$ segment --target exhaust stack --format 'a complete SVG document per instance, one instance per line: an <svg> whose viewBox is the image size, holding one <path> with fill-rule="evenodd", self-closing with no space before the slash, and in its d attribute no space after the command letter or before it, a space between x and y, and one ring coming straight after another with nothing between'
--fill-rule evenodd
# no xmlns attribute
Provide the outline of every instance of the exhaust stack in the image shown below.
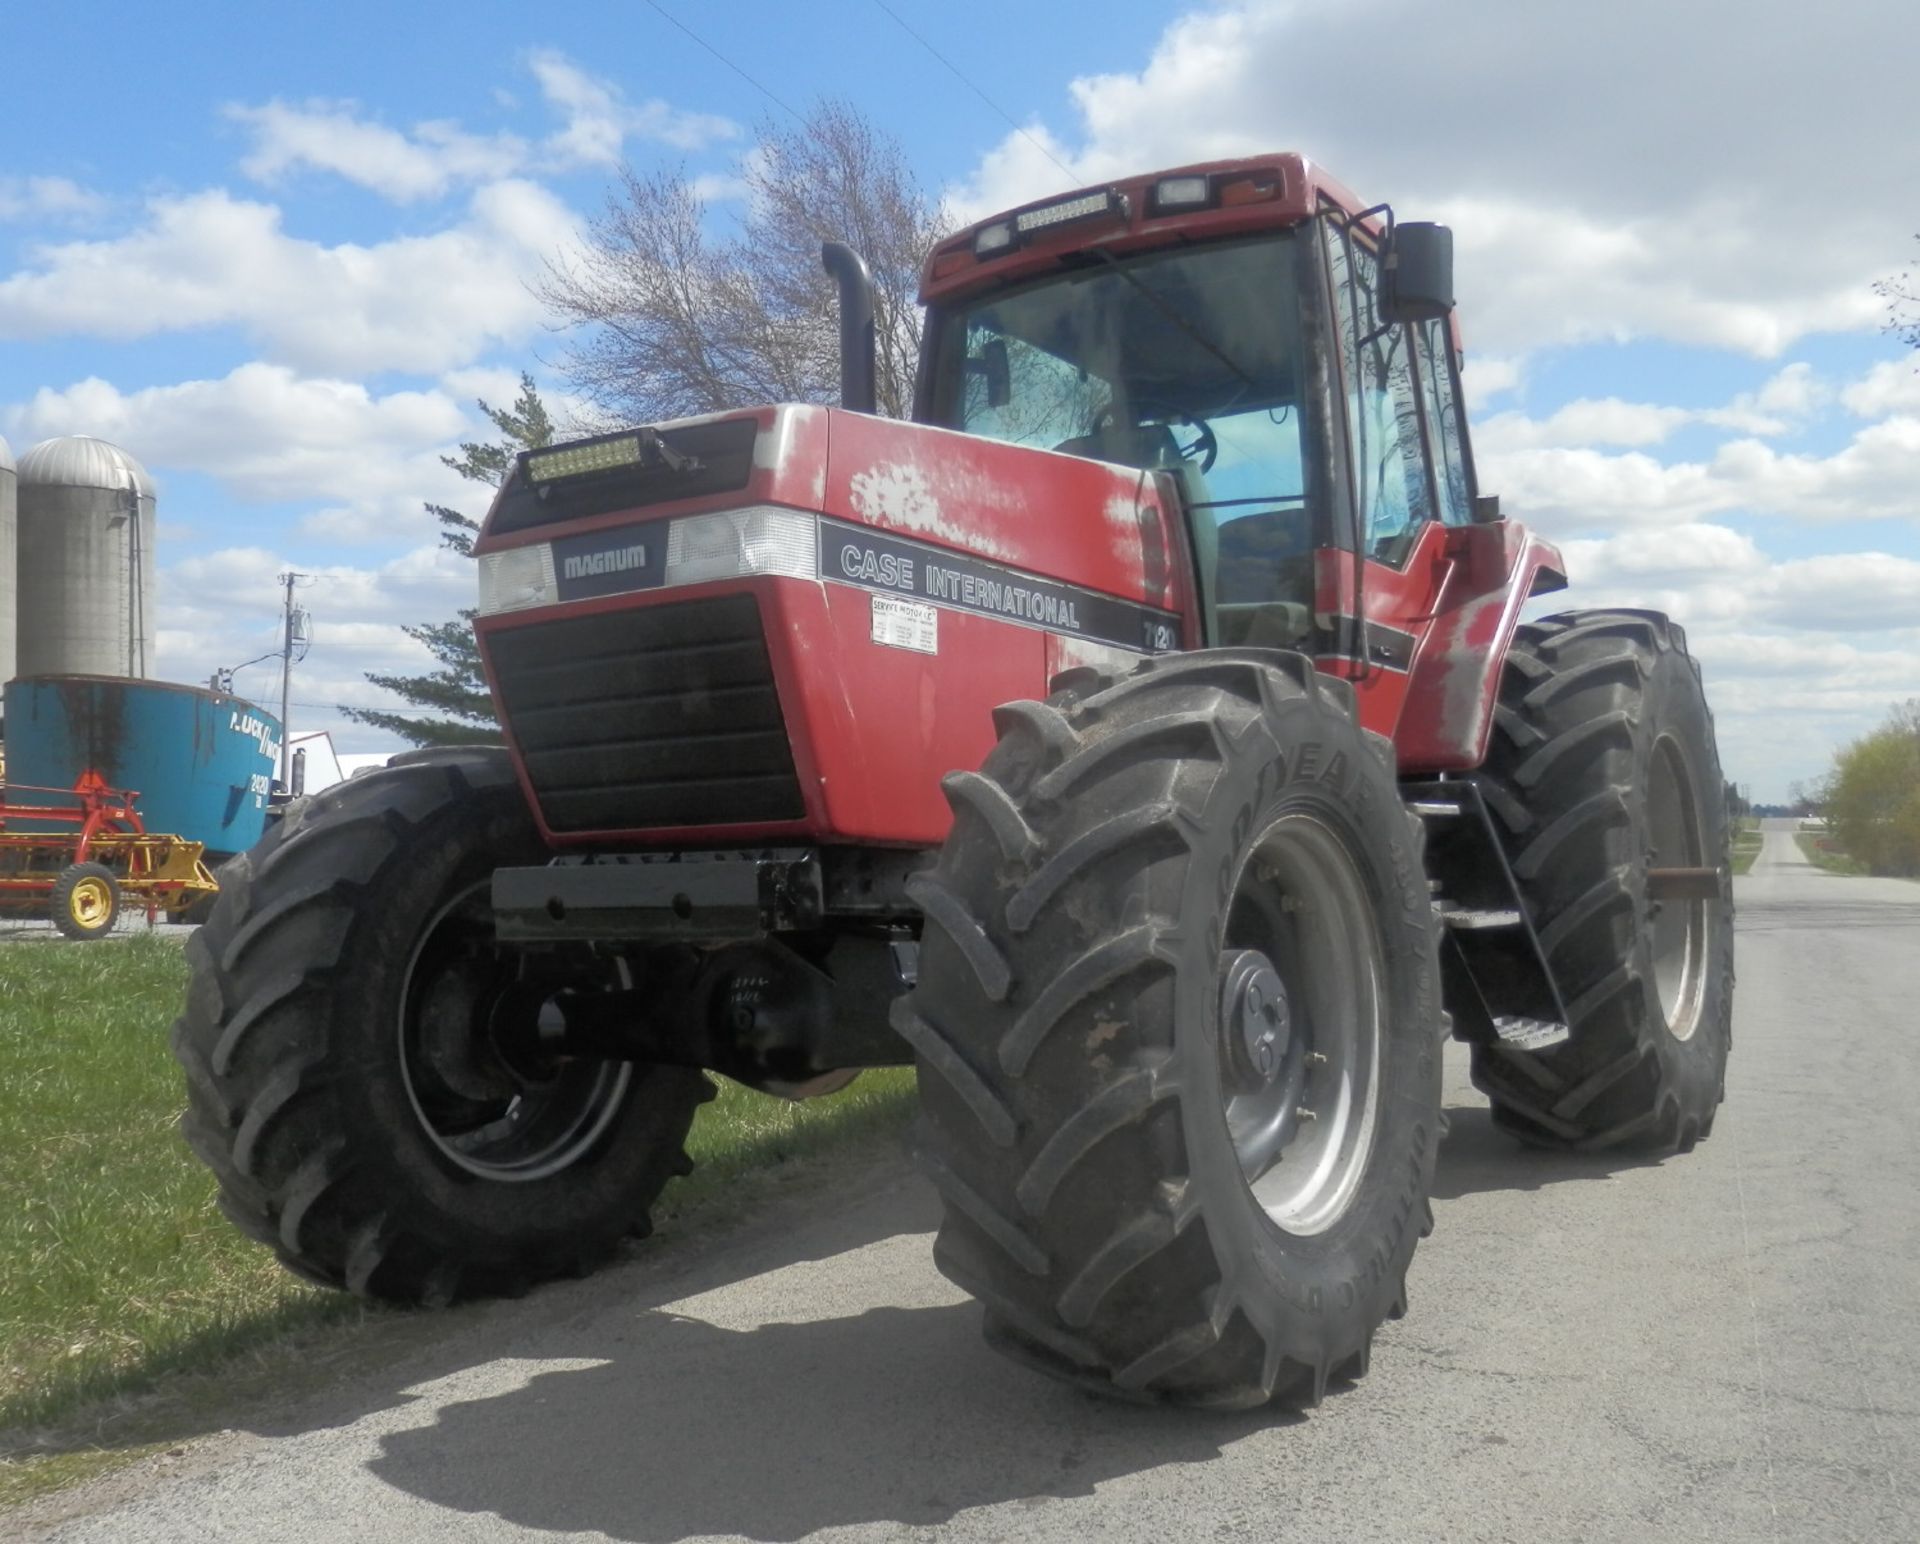
<svg viewBox="0 0 1920 1544"><path fill-rule="evenodd" d="M869 414L876 413L874 292L870 273L864 260L846 243L826 241L821 249L823 265L838 287L841 405L847 410Z"/></svg>

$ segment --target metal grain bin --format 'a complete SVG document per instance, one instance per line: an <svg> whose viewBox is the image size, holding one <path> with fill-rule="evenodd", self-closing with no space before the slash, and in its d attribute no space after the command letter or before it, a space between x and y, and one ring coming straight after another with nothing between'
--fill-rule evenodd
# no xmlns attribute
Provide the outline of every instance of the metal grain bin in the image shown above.
<svg viewBox="0 0 1920 1544"><path fill-rule="evenodd" d="M13 677L15 666L17 571L16 540L16 468L7 442L0 436L0 684Z"/></svg>
<svg viewBox="0 0 1920 1544"><path fill-rule="evenodd" d="M8 784L70 789L85 771L94 771L111 787L138 792L138 810L148 830L204 842L211 860L252 846L261 835L281 738L278 719L243 699L184 685L93 676L16 678L5 687L6 769Z"/></svg>
<svg viewBox="0 0 1920 1544"><path fill-rule="evenodd" d="M153 646L155 503L153 483L136 459L117 447L92 437L74 436L43 441L18 457L18 591L16 669L21 676L83 674L141 678L148 674Z"/></svg>

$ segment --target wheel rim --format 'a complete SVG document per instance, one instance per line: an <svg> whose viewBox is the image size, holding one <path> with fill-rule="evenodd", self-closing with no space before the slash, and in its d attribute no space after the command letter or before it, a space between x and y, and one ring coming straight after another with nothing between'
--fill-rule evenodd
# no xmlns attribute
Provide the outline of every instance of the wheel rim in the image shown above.
<svg viewBox="0 0 1920 1544"><path fill-rule="evenodd" d="M489 1180L512 1183L542 1180L569 1168L595 1147L626 1101L633 1077L633 1064L541 1055L537 1035L509 1037L501 1033L509 1018L534 1013L543 1028L554 1023L554 1011L520 973L521 962L497 949L487 883L483 880L447 904L425 929L406 967L397 1026L403 1079L414 1116L440 1153L464 1171Z"/></svg>
<svg viewBox="0 0 1920 1544"><path fill-rule="evenodd" d="M69 914L75 923L85 928L96 928L105 924L112 914L114 898L107 883L98 877L88 876L76 882L69 894Z"/></svg>
<svg viewBox="0 0 1920 1544"><path fill-rule="evenodd" d="M1237 877L1219 969L1222 1103L1229 1133L1252 1196L1275 1225L1291 1235L1315 1235L1334 1225L1351 1205L1371 1155L1380 1084L1383 953L1372 905L1348 849L1333 831L1314 817L1293 814L1271 824L1252 845Z"/></svg>
<svg viewBox="0 0 1920 1544"><path fill-rule="evenodd" d="M1668 899L1651 903L1649 931L1655 985L1666 1026L1677 1039L1688 1040L1698 1025L1702 1001L1710 915L1707 901ZM1664 736L1655 743L1648 783L1648 867L1701 867L1707 865L1695 781L1678 742Z"/></svg>

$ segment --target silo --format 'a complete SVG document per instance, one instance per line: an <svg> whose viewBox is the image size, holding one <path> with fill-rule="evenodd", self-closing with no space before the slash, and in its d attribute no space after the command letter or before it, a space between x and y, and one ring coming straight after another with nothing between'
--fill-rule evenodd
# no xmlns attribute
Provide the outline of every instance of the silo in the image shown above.
<svg viewBox="0 0 1920 1544"><path fill-rule="evenodd" d="M21 676L78 674L145 678L152 664L155 504L153 483L137 461L120 448L92 437L72 436L44 441L18 457L16 673Z"/></svg>
<svg viewBox="0 0 1920 1544"><path fill-rule="evenodd" d="M0 436L0 685L15 674L16 605L16 468L6 440Z"/></svg>

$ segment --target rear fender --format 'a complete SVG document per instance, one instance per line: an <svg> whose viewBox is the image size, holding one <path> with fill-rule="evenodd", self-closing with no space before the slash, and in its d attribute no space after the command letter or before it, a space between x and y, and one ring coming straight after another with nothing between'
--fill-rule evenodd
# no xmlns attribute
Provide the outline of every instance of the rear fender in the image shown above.
<svg viewBox="0 0 1920 1544"><path fill-rule="evenodd" d="M1503 666L1525 600L1566 587L1565 564L1557 548L1513 521L1490 521L1448 530L1445 550L1448 561L1431 620L1413 660L1405 706L1394 737L1402 773L1470 770L1484 761Z"/></svg>

